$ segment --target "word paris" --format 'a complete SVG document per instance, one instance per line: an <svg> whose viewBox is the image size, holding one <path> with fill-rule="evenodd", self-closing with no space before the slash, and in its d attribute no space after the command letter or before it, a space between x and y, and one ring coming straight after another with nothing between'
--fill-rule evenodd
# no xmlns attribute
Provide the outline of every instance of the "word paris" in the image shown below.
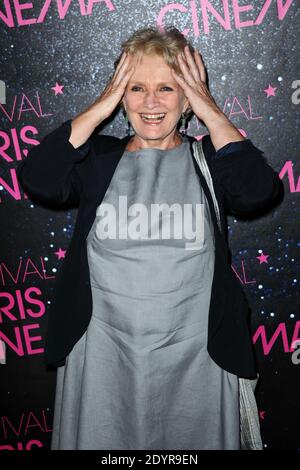
<svg viewBox="0 0 300 470"><path fill-rule="evenodd" d="M123 239L144 240L149 238L149 224L151 233L150 239L159 239L160 233L160 216L162 213L162 219L161 234L163 239L170 239L172 225L174 230L172 238L179 239L185 238L190 239L196 238L195 242L185 243L185 248L191 250L200 249L203 247L204 233L204 204L195 204L195 213L196 230L193 232L193 215L192 204L184 204L183 211L180 203L174 203L170 206L164 203L160 204L150 204L150 214L147 206L141 203L132 204L128 209L127 202L127 196L119 196L118 214L118 221L115 206L108 203L104 203L99 206L97 210L97 217L103 217L96 223L96 234L99 239L117 239L117 225L118 227L118 238ZM136 217L132 220L128 221L128 217ZM171 212L173 215L173 224L171 221Z"/></svg>
<svg viewBox="0 0 300 470"><path fill-rule="evenodd" d="M218 23L223 29L228 30L256 26L276 15L279 21L283 20L292 6L296 4L298 0L263 0L254 2L237 0L187 0L179 2L171 2L153 12L153 7L148 6L148 11L156 16L157 25L161 27L170 22L173 13L179 14L178 19L183 20L186 25L186 19L189 18L191 27L183 30L183 34L193 33L195 37L199 37L202 31L206 34L210 33L210 23ZM46 0L38 2L33 7L33 2L22 3L16 0L6 0L1 2L0 19L8 28L17 27L40 23L44 23L47 19L47 15L53 14L54 8L58 9L55 15L58 20L64 20L71 9L77 8L80 16L93 15L104 15L112 13L122 16L129 17L130 7L121 5L131 2L117 2L113 0L82 0L56 1ZM140 1L140 10L147 6L147 2ZM138 5L133 5L132 10L136 9Z"/></svg>

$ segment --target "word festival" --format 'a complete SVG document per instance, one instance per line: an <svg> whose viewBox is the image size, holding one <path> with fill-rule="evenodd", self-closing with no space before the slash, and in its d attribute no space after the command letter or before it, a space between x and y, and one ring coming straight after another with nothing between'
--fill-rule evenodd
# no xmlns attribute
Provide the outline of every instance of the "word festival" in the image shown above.
<svg viewBox="0 0 300 470"><path fill-rule="evenodd" d="M0 451L9 450L33 450L44 447L43 439L47 434L53 432L49 422L51 418L49 411L49 409L43 409L38 411L34 410L30 410L22 411L20 415L9 416L5 415L0 417Z"/></svg>

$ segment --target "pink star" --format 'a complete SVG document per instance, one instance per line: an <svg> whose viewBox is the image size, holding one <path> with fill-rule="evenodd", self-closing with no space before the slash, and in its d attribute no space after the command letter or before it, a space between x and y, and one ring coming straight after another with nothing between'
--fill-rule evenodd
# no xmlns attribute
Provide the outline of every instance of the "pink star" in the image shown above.
<svg viewBox="0 0 300 470"><path fill-rule="evenodd" d="M56 252L55 253L58 257L58 259L60 259L65 257L66 250L62 250L60 247L59 250Z"/></svg>
<svg viewBox="0 0 300 470"><path fill-rule="evenodd" d="M263 91L267 92L266 93L267 95L267 97L274 96L275 96L275 90L277 90L277 87L272 87L269 83L269 87Z"/></svg>
<svg viewBox="0 0 300 470"><path fill-rule="evenodd" d="M55 97L58 94L63 94L62 89L63 88L65 87L63 85L59 85L56 81L56 83L55 87L50 88L53 89L55 92Z"/></svg>
<svg viewBox="0 0 300 470"><path fill-rule="evenodd" d="M265 411L259 411L259 415L260 419L264 420L265 418L264 414L265 416Z"/></svg>
<svg viewBox="0 0 300 470"><path fill-rule="evenodd" d="M264 263L268 263L267 259L269 256L270 255L266 255L262 253L260 256L256 257L256 258L260 260L260 264Z"/></svg>

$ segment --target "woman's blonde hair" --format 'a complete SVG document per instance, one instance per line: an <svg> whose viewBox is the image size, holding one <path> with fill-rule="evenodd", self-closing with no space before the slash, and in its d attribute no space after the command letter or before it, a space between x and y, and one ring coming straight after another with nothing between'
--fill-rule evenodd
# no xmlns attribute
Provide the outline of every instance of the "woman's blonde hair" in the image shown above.
<svg viewBox="0 0 300 470"><path fill-rule="evenodd" d="M167 26L164 30L154 27L150 27L142 28L136 31L125 41L121 44L122 51L120 55L113 65L116 68L124 51L128 52L133 55L140 54L156 54L163 57L167 65L174 69L178 74L182 74L181 70L178 63L176 55L183 50L186 45L188 46L191 53L193 54L194 50L193 46L188 42L183 34L176 28L172 26ZM190 106L185 113L186 118L192 114L192 109Z"/></svg>

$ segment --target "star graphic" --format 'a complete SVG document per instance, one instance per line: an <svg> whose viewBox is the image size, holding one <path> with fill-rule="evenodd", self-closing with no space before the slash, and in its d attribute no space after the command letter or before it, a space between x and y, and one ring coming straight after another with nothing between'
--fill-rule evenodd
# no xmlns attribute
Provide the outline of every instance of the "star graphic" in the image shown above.
<svg viewBox="0 0 300 470"><path fill-rule="evenodd" d="M275 96L275 90L277 90L277 87L272 87L269 83L269 87L263 91L266 92L267 96L267 97L274 96Z"/></svg>
<svg viewBox="0 0 300 470"><path fill-rule="evenodd" d="M55 91L55 97L58 94L63 94L62 88L64 88L64 86L63 85L59 85L56 81L56 83L55 87L50 88Z"/></svg>
<svg viewBox="0 0 300 470"><path fill-rule="evenodd" d="M55 253L58 257L58 259L60 259L65 257L66 250L62 250L60 247L59 250L56 252Z"/></svg>
<svg viewBox="0 0 300 470"><path fill-rule="evenodd" d="M255 257L260 260L260 264L264 263L268 263L267 259L269 256L270 255L266 255L263 253L260 254L262 255Z"/></svg>
<svg viewBox="0 0 300 470"><path fill-rule="evenodd" d="M259 415L260 419L264 420L265 418L264 414L265 416L265 411L259 411Z"/></svg>

